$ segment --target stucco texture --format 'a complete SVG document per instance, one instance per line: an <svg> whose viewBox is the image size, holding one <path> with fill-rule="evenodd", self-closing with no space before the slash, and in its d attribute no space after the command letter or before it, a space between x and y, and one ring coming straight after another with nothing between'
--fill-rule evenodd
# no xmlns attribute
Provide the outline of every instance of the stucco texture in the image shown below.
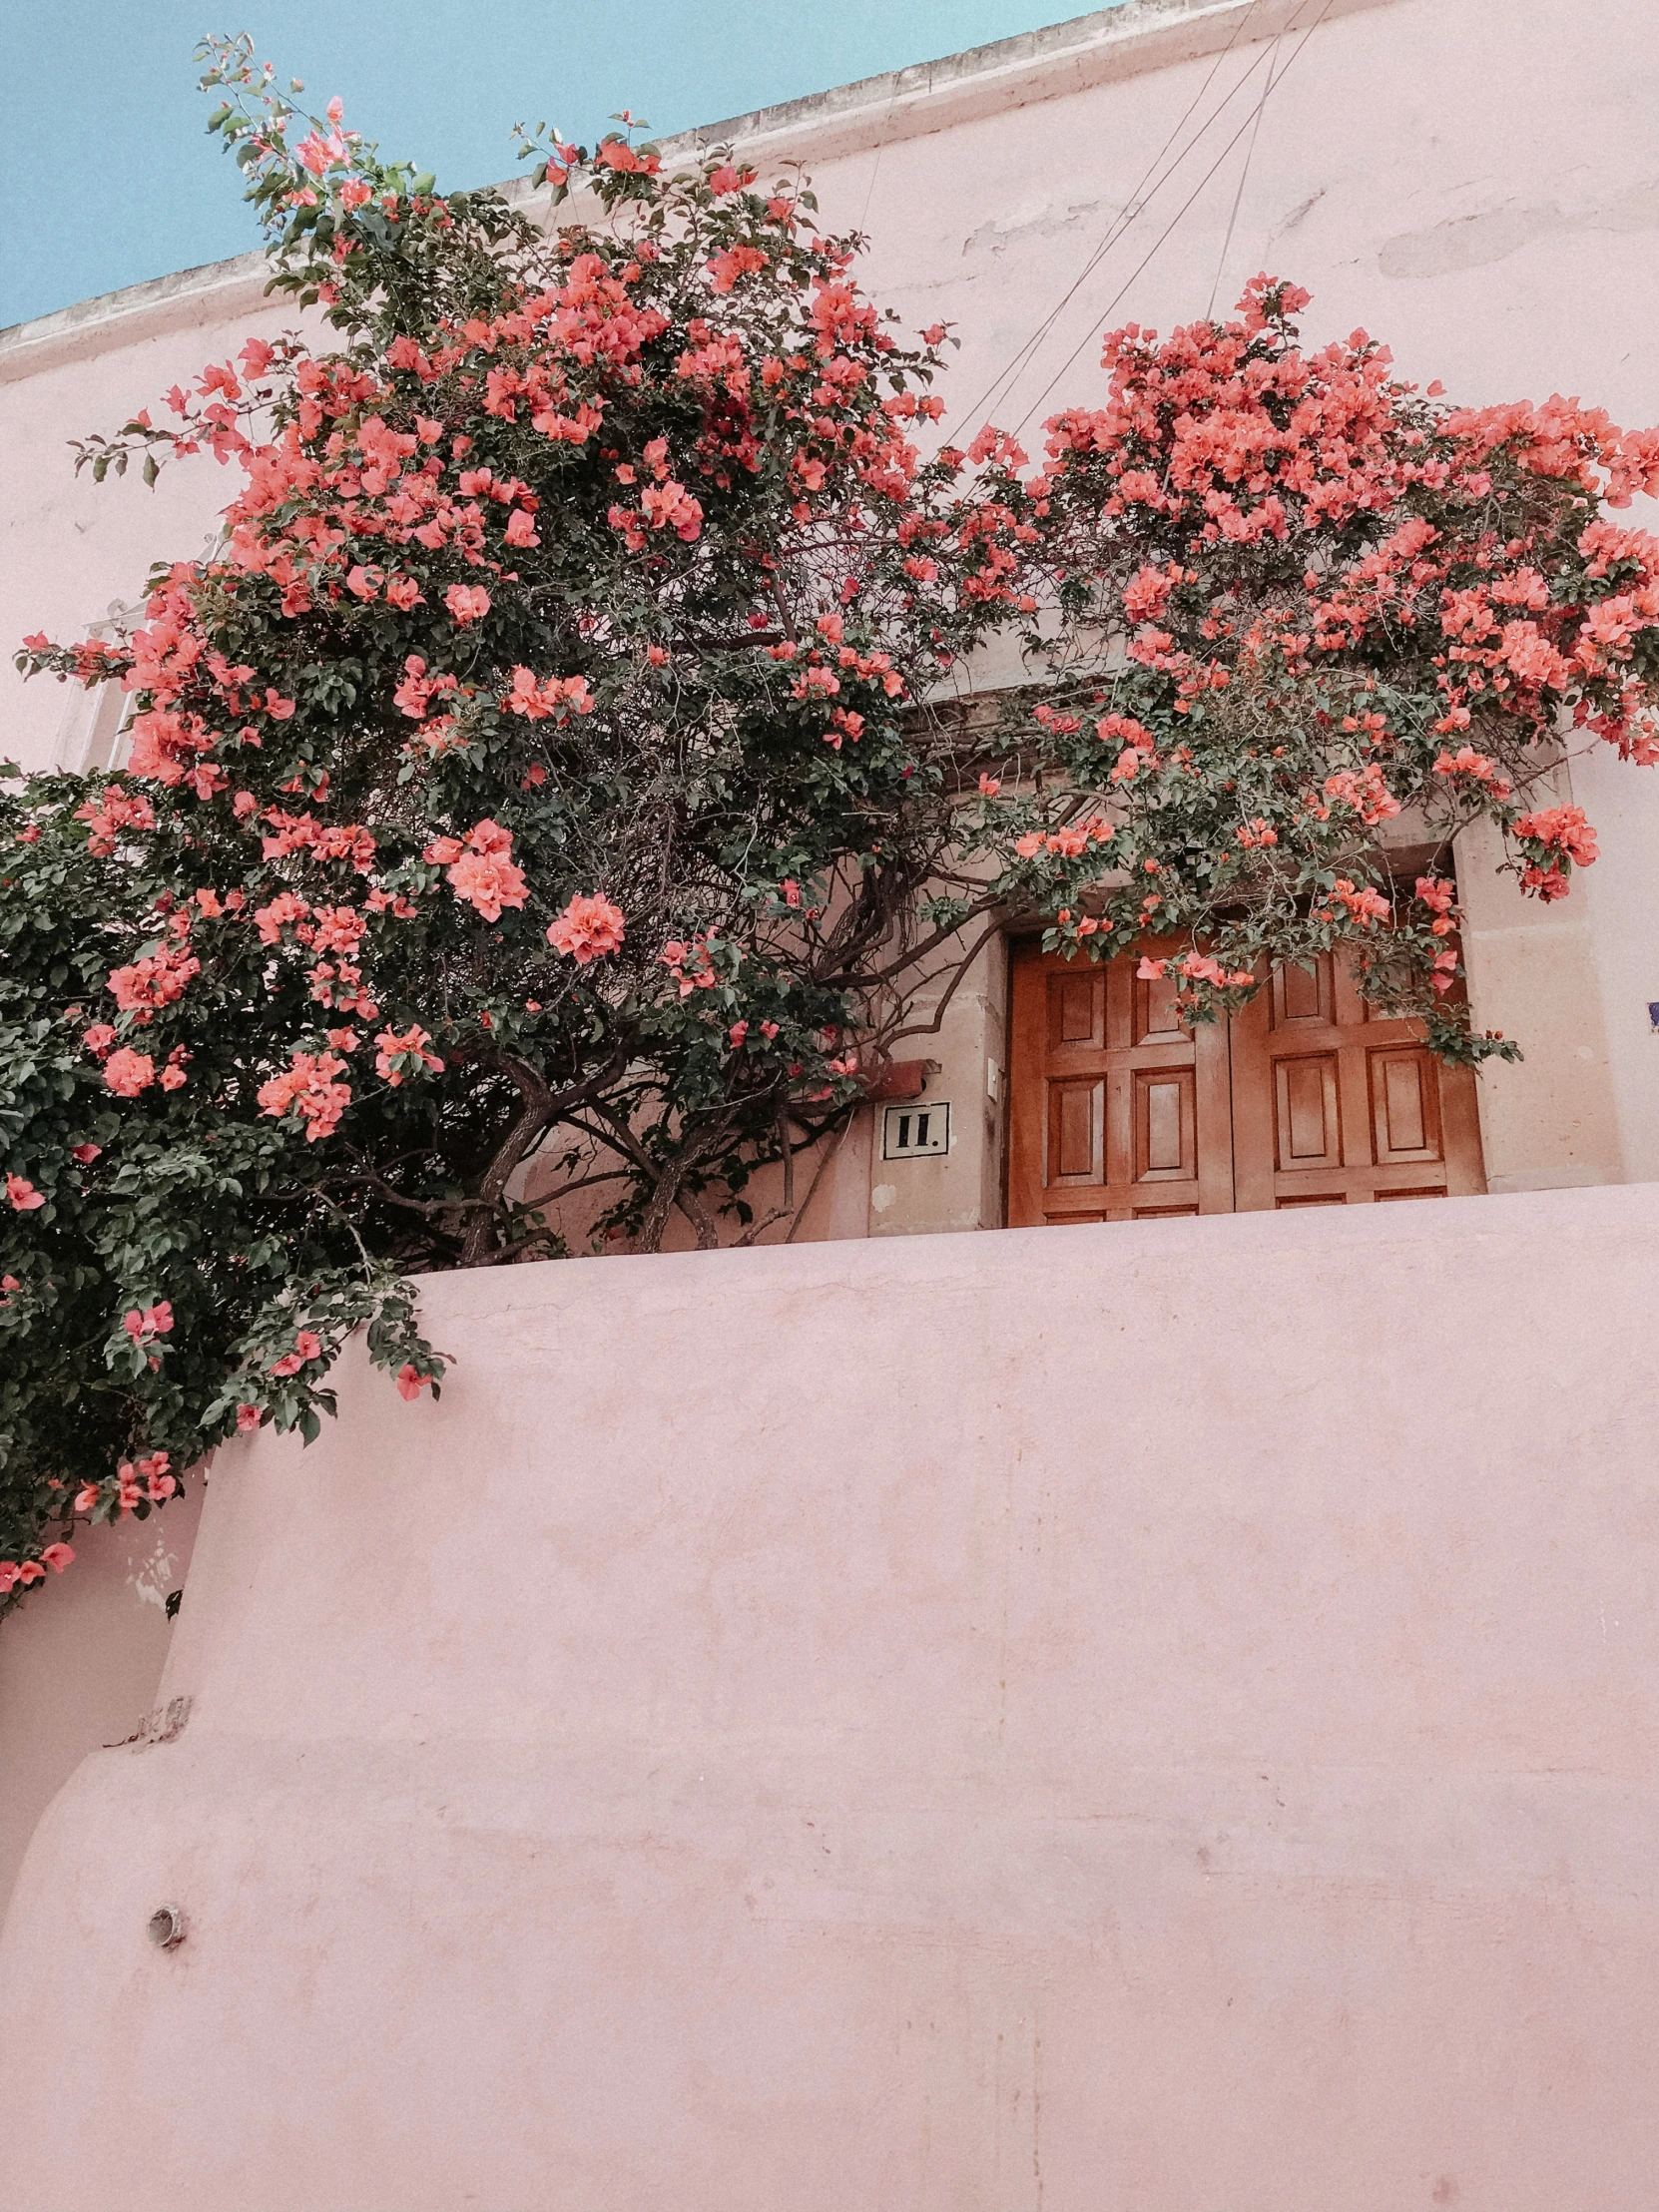
<svg viewBox="0 0 1659 2212"><path fill-rule="evenodd" d="M319 1445L261 1438L220 1455L160 1697L193 1701L177 1740L95 1753L55 1802L24 1865L0 1954L0 2205L22 2212L1097 2212L1610 2211L1647 2205L1659 2152L1650 2058L1659 2017L1659 1516L1654 1499L1659 1191L1653 1187L523 1268L423 1284L426 1324L460 1359L440 1405L403 1403L355 1358ZM153 1948L145 1922L166 1901L189 1919L181 1946Z"/></svg>
<svg viewBox="0 0 1659 2212"><path fill-rule="evenodd" d="M136 1732L153 1705L172 1632L166 1601L182 1584L196 1534L203 1492L198 1474L164 1514L73 1530L75 1562L62 1579L49 1581L14 1609L0 1629L0 1916L40 1814L89 1750L121 1741Z"/></svg>

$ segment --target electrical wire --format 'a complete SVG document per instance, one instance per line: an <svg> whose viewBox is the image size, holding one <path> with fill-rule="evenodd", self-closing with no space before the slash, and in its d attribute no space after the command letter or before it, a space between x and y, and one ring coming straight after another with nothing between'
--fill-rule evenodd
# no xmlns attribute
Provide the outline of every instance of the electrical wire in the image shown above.
<svg viewBox="0 0 1659 2212"><path fill-rule="evenodd" d="M1090 328L1015 426L1015 436L1023 429L1088 345L1095 340L1100 324L1109 318L1177 227L1246 131L1251 129L1253 118L1245 119L1177 214L1106 307L1092 322ZM1334 0L1323 0L1323 5L1273 85L1283 82L1330 10Z"/></svg>
<svg viewBox="0 0 1659 2212"><path fill-rule="evenodd" d="M862 212L857 227L860 233L864 231L868 218L884 149L896 109L898 95L896 89L890 100L877 139Z"/></svg>
<svg viewBox="0 0 1659 2212"><path fill-rule="evenodd" d="M981 394L959 417L964 424L978 418L999 392L1016 378L1057 318L1113 248L1178 171L1263 61L1264 54L1243 73L1162 177L1142 198L1142 193L1210 89L1216 75L1254 15L1262 0L1252 0L1188 105L1132 189L1129 198L1064 294Z"/></svg>
<svg viewBox="0 0 1659 2212"><path fill-rule="evenodd" d="M1206 319L1213 319L1215 302L1231 246L1246 184L1252 164L1263 113L1277 81L1276 68L1284 26L1275 38L1268 74L1256 111L1250 139L1233 202L1206 309Z"/></svg>

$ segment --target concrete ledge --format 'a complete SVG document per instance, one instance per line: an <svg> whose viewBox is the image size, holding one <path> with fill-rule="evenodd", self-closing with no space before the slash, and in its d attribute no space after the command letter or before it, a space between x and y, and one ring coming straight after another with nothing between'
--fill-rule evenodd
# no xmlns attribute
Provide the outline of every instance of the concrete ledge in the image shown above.
<svg viewBox="0 0 1659 2212"><path fill-rule="evenodd" d="M136 344L176 329L222 323L235 316L257 310L265 301L269 271L264 251L256 251L107 293L0 331L0 384L116 347ZM284 295L281 303L298 312Z"/></svg>
<svg viewBox="0 0 1659 2212"><path fill-rule="evenodd" d="M1646 2203L1659 2148L1649 2055L1659 2018L1659 1517L1653 1502L1659 1186L1333 1211L526 1268L423 1285L428 1326L460 1360L441 1405L405 1405L355 1364L317 1448L265 1439L221 1455L159 1701L192 1700L182 1734L95 1754L54 1804L26 1860L0 1950L0 2066L8 2148L0 2202L59 2212L1343 2212L1437 2204L1536 2212ZM183 1908L187 1940L162 1952L144 1935L159 1904Z"/></svg>

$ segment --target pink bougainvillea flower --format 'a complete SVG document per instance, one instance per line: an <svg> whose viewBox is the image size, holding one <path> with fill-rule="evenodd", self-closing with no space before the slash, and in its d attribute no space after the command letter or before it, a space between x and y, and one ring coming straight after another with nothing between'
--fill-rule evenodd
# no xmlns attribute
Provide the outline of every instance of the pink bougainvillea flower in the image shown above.
<svg viewBox="0 0 1659 2212"><path fill-rule="evenodd" d="M9 1172L6 1177L6 1194L10 1204L17 1212L27 1212L42 1208L46 1203L45 1197L27 1179Z"/></svg>
<svg viewBox="0 0 1659 2212"><path fill-rule="evenodd" d="M112 970L107 984L122 1011L164 1007L181 997L189 981L200 971L200 962L183 944L170 944L130 965Z"/></svg>
<svg viewBox="0 0 1659 2212"><path fill-rule="evenodd" d="M91 1142L85 1142L72 1148L71 1156L83 1165L88 1165L101 1156L103 1148Z"/></svg>
<svg viewBox="0 0 1659 2212"><path fill-rule="evenodd" d="M349 162L349 151L337 127L338 117L331 112L330 119L337 125L325 138L315 129L294 149L295 157L312 176L321 178L330 167L343 166ZM331 111L338 103L329 103Z"/></svg>
<svg viewBox="0 0 1659 2212"><path fill-rule="evenodd" d="M412 1401L419 1397L422 1390L430 1385L433 1378L421 1375L412 1365L405 1364L399 1371L396 1380L396 1385L401 1396L406 1400Z"/></svg>
<svg viewBox="0 0 1659 2212"><path fill-rule="evenodd" d="M399 1087L406 1073L418 1073L422 1066L441 1073L445 1064L442 1058L426 1049L432 1040L425 1029L416 1024L401 1034L388 1029L379 1033L377 1039L376 1072L392 1087Z"/></svg>
<svg viewBox="0 0 1659 2212"><path fill-rule="evenodd" d="M437 837L426 846L423 855L428 861L447 865L448 879L457 898L472 905L487 921L497 921L506 907L523 907L528 888L520 869L507 857L512 847L512 833L487 817L474 826L464 841L449 837Z"/></svg>
<svg viewBox="0 0 1659 2212"><path fill-rule="evenodd" d="M351 1097L350 1087L336 1079L346 1072L345 1062L330 1052L314 1055L295 1051L287 1070L262 1084L256 1095L263 1114L281 1119L291 1111L298 1114L305 1125L306 1141L313 1141L331 1135Z"/></svg>
<svg viewBox="0 0 1659 2212"><path fill-rule="evenodd" d="M128 1048L123 1048L112 1053L105 1065L104 1080L111 1092L118 1096L128 1098L136 1097L155 1080L155 1065L151 1057Z"/></svg>
<svg viewBox="0 0 1659 2212"><path fill-rule="evenodd" d="M262 1421L262 1415L258 1406L250 1403L245 1403L238 1407L236 1426L239 1433L247 1433L258 1429Z"/></svg>
<svg viewBox="0 0 1659 2212"><path fill-rule="evenodd" d="M1522 816L1514 824L1515 834L1538 841L1547 847L1564 852L1576 865L1590 865L1598 856L1595 830L1579 807L1564 806Z"/></svg>
<svg viewBox="0 0 1659 2212"><path fill-rule="evenodd" d="M525 903L528 887L521 870L499 853L464 852L448 869L448 878L457 898L472 905L487 922L499 920L504 909L522 907Z"/></svg>
<svg viewBox="0 0 1659 2212"><path fill-rule="evenodd" d="M602 893L574 895L547 930L547 940L560 953L573 958L578 966L585 966L598 957L619 950L624 940L624 912Z"/></svg>
<svg viewBox="0 0 1659 2212"><path fill-rule="evenodd" d="M75 1552L71 1546L60 1541L47 1545L40 1554L41 1561L55 1573L62 1573L75 1558Z"/></svg>
<svg viewBox="0 0 1659 2212"><path fill-rule="evenodd" d="M457 585L449 586L444 595L445 605L456 622L463 625L478 621L488 614L491 604L490 593L481 586Z"/></svg>
<svg viewBox="0 0 1659 2212"><path fill-rule="evenodd" d="M586 714L592 712L594 704L586 678L579 676L568 678L550 677L539 684L532 670L519 666L514 668L512 690L499 702L507 711L534 721L568 713Z"/></svg>

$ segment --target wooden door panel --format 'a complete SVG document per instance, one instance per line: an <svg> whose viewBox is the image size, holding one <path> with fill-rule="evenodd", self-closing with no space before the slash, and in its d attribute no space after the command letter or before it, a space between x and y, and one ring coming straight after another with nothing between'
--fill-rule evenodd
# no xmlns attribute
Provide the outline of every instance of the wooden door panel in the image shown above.
<svg viewBox="0 0 1659 2212"><path fill-rule="evenodd" d="M1473 1071L1445 1067L1426 1051L1414 1022L1377 1014L1362 997L1348 963L1323 955L1313 969L1279 970L1232 1026L1236 1202L1242 1211L1310 1204L1353 1204L1483 1191Z"/></svg>
<svg viewBox="0 0 1659 2212"><path fill-rule="evenodd" d="M1273 1061L1277 1168L1282 1175L1338 1166L1342 1163L1342 1132L1337 1054L1280 1056Z"/></svg>
<svg viewBox="0 0 1659 2212"><path fill-rule="evenodd" d="M1133 1096L1134 1176L1136 1183L1177 1180L1197 1182L1195 1083L1191 1069L1135 1071Z"/></svg>
<svg viewBox="0 0 1659 2212"><path fill-rule="evenodd" d="M1102 1179L1104 1112L1104 1079L1096 1077L1049 1083L1049 1134L1045 1180L1051 1184L1098 1184Z"/></svg>
<svg viewBox="0 0 1659 2212"><path fill-rule="evenodd" d="M1105 978L1097 967L1093 972L1068 972L1047 977L1050 1051L1062 1055L1080 1050L1099 1050L1105 1043Z"/></svg>
<svg viewBox="0 0 1659 2212"><path fill-rule="evenodd" d="M1013 964L1008 1216L1010 1225L1153 1218L1231 1210L1233 1201L1229 1042L1224 1023L1188 1029L1177 1018L1174 985L1135 975L1136 958L1089 964L1016 947Z"/></svg>
<svg viewBox="0 0 1659 2212"><path fill-rule="evenodd" d="M1377 1163L1439 1161L1443 1156L1436 1063L1424 1048L1373 1049L1368 1055Z"/></svg>
<svg viewBox="0 0 1659 2212"><path fill-rule="evenodd" d="M1296 965L1276 967L1269 983L1271 1025L1276 1031L1312 1023L1330 1025L1335 1019L1333 961L1330 954L1320 956L1312 969Z"/></svg>
<svg viewBox="0 0 1659 2212"><path fill-rule="evenodd" d="M1176 1008L1177 984L1169 977L1156 979L1133 977L1131 981L1133 1017L1132 1041L1136 1046L1159 1045L1179 1045L1191 1041L1192 1031L1181 1022Z"/></svg>

